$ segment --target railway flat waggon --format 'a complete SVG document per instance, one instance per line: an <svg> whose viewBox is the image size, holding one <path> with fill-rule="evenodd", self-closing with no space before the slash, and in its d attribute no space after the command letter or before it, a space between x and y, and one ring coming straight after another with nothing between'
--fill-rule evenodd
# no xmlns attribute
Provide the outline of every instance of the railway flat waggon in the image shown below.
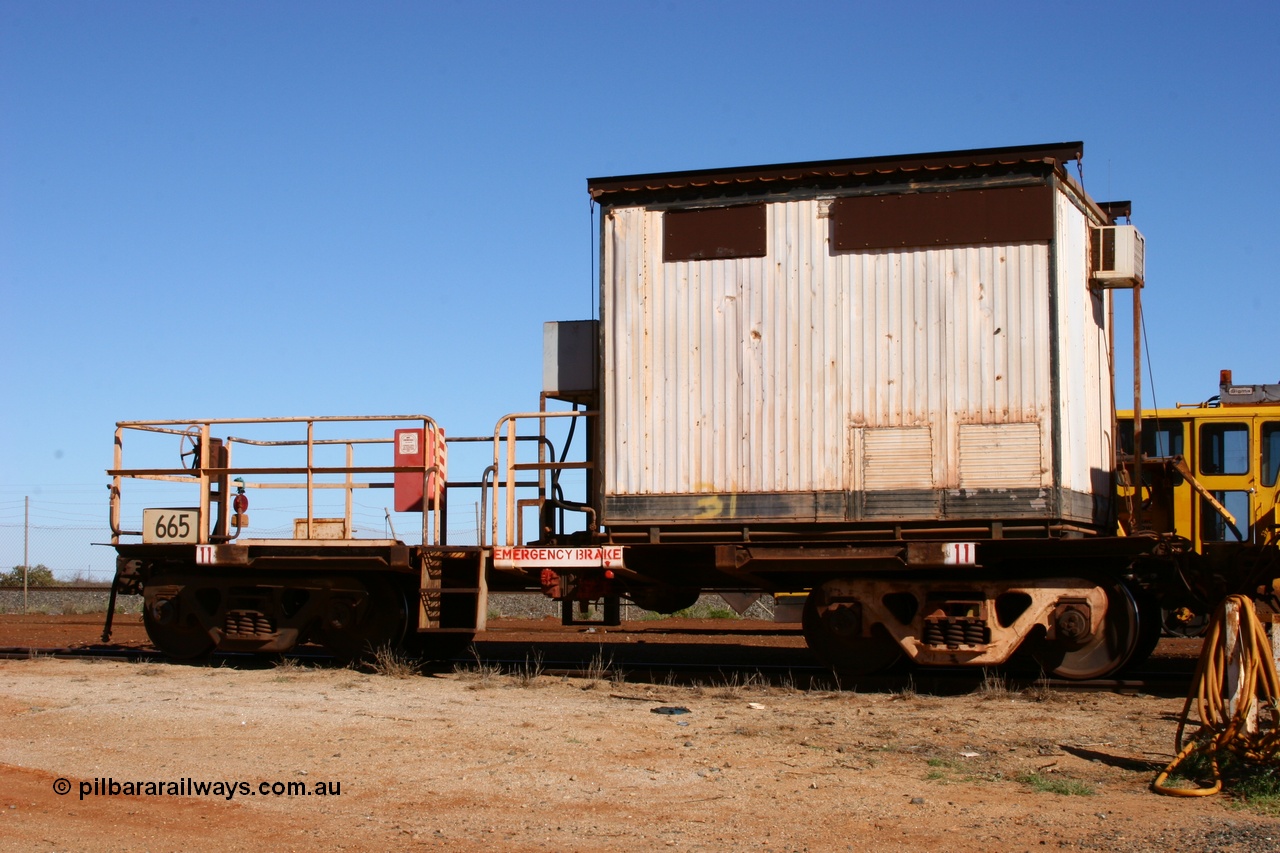
<svg viewBox="0 0 1280 853"><path fill-rule="evenodd" d="M505 415L489 436L450 436L430 417L121 422L111 497L120 591L145 595L148 631L172 655L200 654L215 646L280 652L309 639L347 654L404 641L444 654L484 627L490 589L535 590L562 602L566 621L600 600L606 621L616 622L624 598L646 609L672 613L712 590L740 602L757 595L806 592L802 627L811 650L839 672L857 677L906 659L920 665L999 665L1021 651L1061 678L1099 678L1143 657L1155 644L1175 579L1202 541L1144 509L1154 494L1124 486L1160 466L1119 451L1112 303L1117 291L1130 294L1137 329L1146 250L1125 202L1095 202L1071 171L1084 145L1068 143L594 178L586 186L599 211L599 317L545 324L543 386L537 409ZM416 537L356 538L349 517L316 519L312 502L319 489L393 488L423 520ZM245 495L278 488L307 496L292 538L249 538L245 533ZM195 484L199 496L180 511L144 506L141 523L124 523L123 483L146 478ZM178 468L127 468L120 456L125 432L184 441L189 461ZM466 489L477 495L477 541L451 546L441 521ZM454 478L444 449L481 441L493 450L482 469ZM273 440L230 434L242 424L277 430L287 420L303 433ZM359 436L318 436L337 422L358 428ZM269 449L294 461L256 462ZM372 462L355 459L371 447L385 456Z"/></svg>

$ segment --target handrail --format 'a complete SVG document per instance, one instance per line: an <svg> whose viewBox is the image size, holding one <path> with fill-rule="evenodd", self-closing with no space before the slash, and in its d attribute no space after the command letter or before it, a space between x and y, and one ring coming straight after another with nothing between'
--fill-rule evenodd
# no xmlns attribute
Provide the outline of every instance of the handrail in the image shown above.
<svg viewBox="0 0 1280 853"><path fill-rule="evenodd" d="M490 465L485 468L481 477L481 498L480 502L481 512L477 534L477 541L482 548L490 544L485 541L485 531L487 526L488 504L489 489L492 488L496 495L497 486L496 482L490 487L490 478L496 480L496 465Z"/></svg>
<svg viewBox="0 0 1280 853"><path fill-rule="evenodd" d="M196 540L199 545L228 540L227 530L211 530L211 498L224 502L223 523L227 520L228 483L232 475L303 476L303 481L242 483L247 488L305 489L306 493L306 538L315 536L315 490L341 488L346 492L344 520L348 534L352 529L353 493L356 488L389 487L391 483L355 482L353 474L421 473L429 493L424 495L422 538L423 544L443 544L443 513L447 484L437 458L424 457L422 465L355 465L354 445L393 444L392 438L316 438L316 424L394 422L418 422L427 436L423 446L442 448L445 438L437 423L428 415L338 416L119 421L116 425L112 468L106 472L111 478L109 517L112 545L118 545L121 536L139 534L121 529L122 486L125 479L188 483L198 486L200 494ZM199 436L199 452L193 468L126 468L123 456L124 436L128 429L144 433ZM227 461L217 465L212 457L213 427L232 424L243 425L303 424L306 429L306 438L270 442L243 436L221 436ZM234 466L230 450L235 443L260 447L306 447L305 465L274 466L264 465ZM346 465L317 465L315 447L346 445ZM343 482L317 482L318 478L343 475Z"/></svg>
<svg viewBox="0 0 1280 853"><path fill-rule="evenodd" d="M247 424L316 423L355 422L426 421L435 426L435 421L429 416L422 414L406 414L400 415L313 416L252 418L220 418L206 419L118 421L117 427L181 434L185 430L176 430L150 429L154 427L160 427L202 424L206 425Z"/></svg>
<svg viewBox="0 0 1280 853"><path fill-rule="evenodd" d="M555 462L554 445L544 436L547 420L559 418L590 418L598 416L598 411L573 411L508 413L498 420L493 433L493 463L486 471L486 476L492 475L495 481L492 493L489 543L483 541L485 524L482 519L482 545L505 546L518 545L518 518L520 502L517 498L516 489L520 484L516 478L516 471L538 471L536 504L541 508L547 502L545 473L564 470L589 470L594 468L594 462ZM517 462L517 442L530 440L534 436L521 436L517 434L517 425L520 420L534 420L539 421L538 462ZM499 499L503 500L504 536L499 536ZM497 481L499 471L505 471L500 487ZM548 446L551 450L551 461L547 462L546 454Z"/></svg>

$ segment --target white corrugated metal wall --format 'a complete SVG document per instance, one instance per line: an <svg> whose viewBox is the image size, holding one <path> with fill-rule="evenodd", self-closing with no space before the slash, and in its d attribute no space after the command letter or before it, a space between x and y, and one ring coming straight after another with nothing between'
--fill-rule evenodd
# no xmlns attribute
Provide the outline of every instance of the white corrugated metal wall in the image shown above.
<svg viewBox="0 0 1280 853"><path fill-rule="evenodd" d="M910 444L928 424L935 488L988 487L1022 487L1038 453L1041 485L1051 485L1048 282L1049 256L1047 244L948 247L905 251L829 252L826 202L811 199L774 202L767 205L768 256L757 258L663 263L661 211L615 207L605 217L602 312L605 328L605 493L615 495L818 491L895 487L882 470L864 485L864 433L876 433L875 441L896 441L879 430L910 430L898 438ZM1095 407L1098 394L1086 392L1098 362L1088 331L1064 326L1065 334L1079 333L1088 351L1070 355L1092 363L1064 393L1064 411L1080 401ZM1022 424L1009 430L984 433L996 443L968 440L960 460L962 424ZM1059 252L1059 273L1076 274L1070 248ZM1018 471L1006 470L1000 448L1018 452ZM1061 323L1083 323L1073 305ZM919 487L916 472L897 487ZM1082 247L1078 282L1084 290Z"/></svg>
<svg viewBox="0 0 1280 853"><path fill-rule="evenodd" d="M1056 196L1057 279L1059 283L1059 338L1062 343L1060 421L1062 428L1062 486L1082 492L1109 493L1111 460L1111 395L1103 292L1088 288L1088 266L1089 224L1081 210L1061 193Z"/></svg>

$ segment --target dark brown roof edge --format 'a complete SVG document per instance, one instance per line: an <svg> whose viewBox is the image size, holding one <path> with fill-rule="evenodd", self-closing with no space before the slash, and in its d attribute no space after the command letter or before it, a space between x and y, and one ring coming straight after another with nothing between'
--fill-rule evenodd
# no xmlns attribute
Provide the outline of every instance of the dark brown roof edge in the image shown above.
<svg viewBox="0 0 1280 853"><path fill-rule="evenodd" d="M681 189L692 186L742 184L761 182L793 182L808 179L920 170L962 169L988 165L1027 162L1051 162L1056 166L1083 156L1083 141L978 149L768 165L592 178L588 179L588 191L594 199L617 193Z"/></svg>
<svg viewBox="0 0 1280 853"><path fill-rule="evenodd" d="M1129 200L1118 201L1098 202L1098 205L1110 219L1113 224L1119 217L1131 218L1132 210L1132 202Z"/></svg>

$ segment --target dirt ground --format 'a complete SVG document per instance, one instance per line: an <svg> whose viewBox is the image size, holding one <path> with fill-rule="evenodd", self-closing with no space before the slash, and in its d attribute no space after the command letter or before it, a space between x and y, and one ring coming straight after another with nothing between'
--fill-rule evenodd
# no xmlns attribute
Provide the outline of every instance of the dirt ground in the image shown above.
<svg viewBox="0 0 1280 853"><path fill-rule="evenodd" d="M538 673L536 663L507 675L479 665L406 678L334 668L201 666L39 659L0 661L0 850L171 851L213 846L221 850L448 850L452 851L805 850L1017 851L1061 848L1118 851L1280 851L1280 820L1233 806L1228 798L1172 799L1151 794L1147 786L1171 756L1180 697L1003 691L993 679L986 689L947 697L927 695L904 680L893 688L839 692L728 678L687 686L624 681L605 669L589 679ZM712 629L644 622L607 633L500 621L487 640L520 646L537 628L597 649L605 665L620 651L679 636L682 657L710 656L726 645ZM0 617L0 646L92 644L101 630L97 617ZM734 622L730 647L805 662L803 644L794 633ZM134 616L118 624L115 640L140 645L146 640Z"/></svg>

